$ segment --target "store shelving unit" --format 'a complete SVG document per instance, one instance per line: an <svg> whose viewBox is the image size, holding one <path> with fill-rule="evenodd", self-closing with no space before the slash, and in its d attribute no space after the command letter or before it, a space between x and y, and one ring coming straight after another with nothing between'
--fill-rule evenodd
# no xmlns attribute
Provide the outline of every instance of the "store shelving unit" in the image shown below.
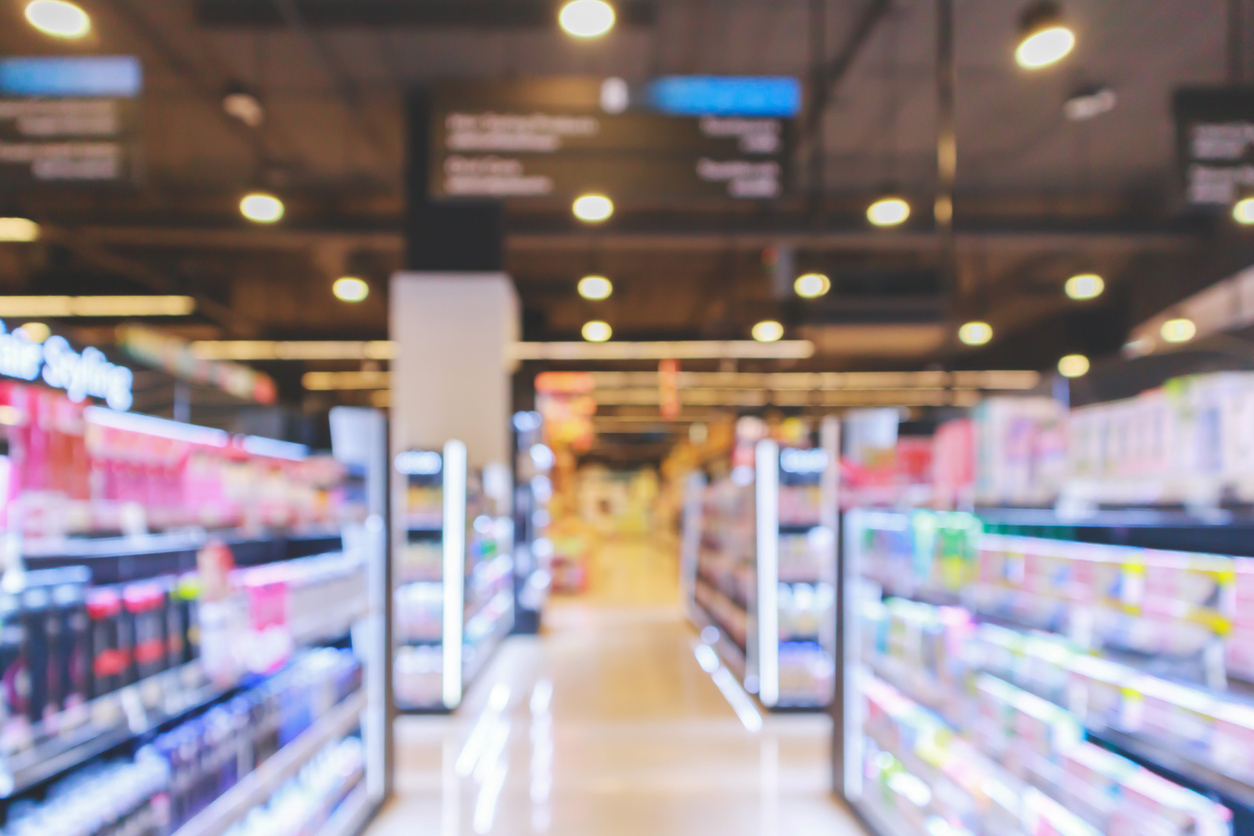
<svg viewBox="0 0 1254 836"><path fill-rule="evenodd" d="M506 471L503 491L501 473L469 469L465 444L450 440L441 451L418 450L399 453L394 462L404 524L394 552L396 610L395 639L398 650L394 674L396 706L405 712L451 711L460 704L466 688L491 657L498 643L513 629L515 600L513 551L514 529L508 505L512 487Z"/></svg>
<svg viewBox="0 0 1254 836"><path fill-rule="evenodd" d="M221 836L250 811L265 802L319 752L327 745L342 739L360 727L367 704L366 694L360 690L317 720L315 724L242 780L175 832L174 836Z"/></svg>
<svg viewBox="0 0 1254 836"><path fill-rule="evenodd" d="M1043 816L1060 832L1149 832L1167 819L1189 822L1193 832L1254 833L1254 690L1225 671L1224 643L1239 601L1233 580L1246 570L1236 558L1143 551L1110 544L1151 539L1155 521L1177 534L1207 525L1191 513L1140 509L1111 510L1079 520L1040 510L986 509L982 521L971 515L854 510L846 514L843 552L843 683L837 716L838 788L884 836L919 833L930 827L965 825L976 833L1000 815L1000 832L1030 833ZM984 790L951 791L959 766L963 775L979 774ZM964 821L955 797L993 797L993 807L970 806ZM985 524L994 530L1054 534L1052 538L981 533ZM988 786L1000 788L1009 801L1001 807Z"/></svg>
<svg viewBox="0 0 1254 836"><path fill-rule="evenodd" d="M330 653L362 683L326 713L311 700L309 728L254 769L236 776L232 787L180 827L178 834L224 834L331 744L360 736L360 765L353 777L352 807L328 799L326 812L339 828L328 836L355 836L378 810L391 787L387 768L390 738L383 624L387 624L385 490L387 469L384 420L374 410L346 410L332 417L333 426L347 423L354 443L335 452L347 471L345 516L341 525L262 530L189 530L118 537L46 537L25 542L20 553L28 584L50 574L68 577L63 567L82 567L87 593L117 591L125 602L132 591L173 590L175 578L198 578L185 626L198 634L192 661L144 675L89 701L66 704L15 738L11 714L5 718L5 753L0 756L0 815L7 815L20 800L29 814L41 815L46 789L97 763L138 770L141 763L164 757L153 744L173 733L188 733L201 717L227 718L226 707L256 696L320 652ZM99 677L104 669L100 649L140 665L142 648L156 646L162 667L173 652L166 644L176 636L174 592L167 592L158 622L126 606L116 628L136 650L110 650L102 615L92 615L84 634L97 654L84 661ZM181 424L145 417L127 424L151 429L165 440L188 432ZM48 633L50 643L79 616L62 602L63 625ZM348 649L318 651L328 645Z"/></svg>
<svg viewBox="0 0 1254 836"><path fill-rule="evenodd" d="M746 464L706 487L702 481L690 486L690 509L685 515L684 584L690 591L689 614L743 685L768 709L820 709L832 699L835 663L836 513L838 425L834 419L824 421L813 447L783 447L773 439L762 439L755 445L752 469Z"/></svg>

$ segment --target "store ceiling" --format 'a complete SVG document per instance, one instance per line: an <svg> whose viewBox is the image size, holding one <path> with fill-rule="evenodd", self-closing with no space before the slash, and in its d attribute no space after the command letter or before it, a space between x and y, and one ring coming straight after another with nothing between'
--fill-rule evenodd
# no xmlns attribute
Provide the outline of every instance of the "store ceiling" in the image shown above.
<svg viewBox="0 0 1254 836"><path fill-rule="evenodd" d="M823 200L813 200L807 140L801 142L793 197L753 204L621 202L615 219L595 233L574 224L563 201L510 201L506 259L523 301L526 340L577 339L581 323L594 316L612 322L616 337L639 339L745 339L753 322L773 316L819 347L809 362L742 364L742 370L812 369L1047 368L1064 352L1114 353L1136 321L1254 259L1254 249L1222 220L1185 216L1176 197L1170 93L1183 84L1222 84L1226 77L1227 0L1069 0L1064 7L1079 36L1075 53L1057 67L1029 75L1012 61L1019 4L956 0L957 86L956 294L942 298L942 266L928 216L935 185L934 1L898 0L881 16L878 1L828 2L825 27L828 68L840 68L821 126ZM206 302L192 321L160 325L198 339L386 339L386 280L403 265L405 90L447 79L563 75L620 76L632 82L663 74L812 75L811 23L821 0L681 0L623 4L626 24L602 41L575 42L550 25L553 4L528 0L247 0L83 0L95 30L84 43L53 43L26 26L17 0L0 3L0 54L138 54L145 68L142 186L122 191L25 192L0 196L4 212L32 214L50 231L37 246L0 245L0 293L186 292ZM793 250L797 269L823 269L835 290L817 304L796 300L763 259L767 248ZM284 195L288 216L275 228L253 228L235 210L240 193L258 182ZM871 198L891 183L911 199L915 215L903 230L872 231L862 215ZM1087 122L1068 122L1061 105L1076 88L1105 83L1119 96L1114 110ZM232 83L257 90L268 112L264 128L253 132L224 114L219 100ZM986 317L998 335L985 349L956 351L949 319ZM1077 306L1061 293L1064 279L1081 270L1100 272L1110 288L1102 300ZM329 293L332 279L349 272L368 278L373 294L360 306L340 303ZM300 399L303 370L352 368L352 364L270 364L288 400ZM584 302L573 288L588 271L611 276L617 291L607 303Z"/></svg>

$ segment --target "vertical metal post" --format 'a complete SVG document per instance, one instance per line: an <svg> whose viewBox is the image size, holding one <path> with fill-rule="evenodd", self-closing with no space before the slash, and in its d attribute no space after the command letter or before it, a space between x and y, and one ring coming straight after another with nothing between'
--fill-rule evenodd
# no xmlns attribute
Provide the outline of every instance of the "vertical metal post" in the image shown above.
<svg viewBox="0 0 1254 836"><path fill-rule="evenodd" d="M824 121L826 98L816 95L811 98L823 110L812 114L812 134L810 138L810 191L816 220L821 217L823 197L826 183ZM810 0L809 11L811 83L817 90L827 86L828 80L826 76L826 0Z"/></svg>
<svg viewBox="0 0 1254 836"><path fill-rule="evenodd" d="M937 0L936 88L937 98L937 191L934 210L938 238L939 272L942 293L946 299L950 317L955 317L959 293L953 223L954 209L953 205L957 166L957 150L955 110L956 67L954 51L954 11L953 0Z"/></svg>
<svg viewBox="0 0 1254 836"><path fill-rule="evenodd" d="M1234 86L1240 85L1244 80L1243 54L1244 50L1243 0L1228 0L1227 7L1227 80L1229 85Z"/></svg>

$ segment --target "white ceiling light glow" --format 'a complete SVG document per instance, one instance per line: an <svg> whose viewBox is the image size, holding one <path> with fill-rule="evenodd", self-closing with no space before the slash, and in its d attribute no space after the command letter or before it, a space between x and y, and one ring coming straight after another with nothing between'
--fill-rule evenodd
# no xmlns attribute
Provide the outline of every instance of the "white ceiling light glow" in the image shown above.
<svg viewBox="0 0 1254 836"><path fill-rule="evenodd" d="M275 223L283 218L286 210L283 203L279 198L267 193L255 192L247 195L240 201L240 211L245 218L256 223Z"/></svg>
<svg viewBox="0 0 1254 836"><path fill-rule="evenodd" d="M366 299L369 294L369 285L363 280L356 277L347 276L337 279L334 283L332 289L335 296L342 301L353 303L360 302Z"/></svg>
<svg viewBox="0 0 1254 836"><path fill-rule="evenodd" d="M1065 286L1066 295L1070 298L1076 300L1088 300L1100 296L1104 291L1104 280L1096 274L1079 274L1068 279Z"/></svg>
<svg viewBox="0 0 1254 836"><path fill-rule="evenodd" d="M575 200L572 209L576 218L587 223L599 223L607 220L614 214L614 204L607 196L599 194L585 194Z"/></svg>
<svg viewBox="0 0 1254 836"><path fill-rule="evenodd" d="M612 328L607 322L594 320L586 323L582 329L582 335L585 340L598 343L608 341L612 336Z"/></svg>
<svg viewBox="0 0 1254 836"><path fill-rule="evenodd" d="M872 204L867 211L867 218L873 225L883 227L900 225L910 217L910 207L907 201L900 197L883 197Z"/></svg>
<svg viewBox="0 0 1254 836"><path fill-rule="evenodd" d="M25 7L25 17L32 26L45 34L62 38L81 38L91 31L90 18L82 8L65 0L33 0Z"/></svg>
<svg viewBox="0 0 1254 836"><path fill-rule="evenodd" d="M827 294L831 288L831 281L826 275L819 273L808 273L798 277L793 288L799 297L810 299L818 298Z"/></svg>
<svg viewBox="0 0 1254 836"><path fill-rule="evenodd" d="M585 299L597 301L609 298L613 292L613 286L610 280L602 276L589 275L583 278L578 284L578 294Z"/></svg>
<svg viewBox="0 0 1254 836"><path fill-rule="evenodd" d="M1076 42L1075 34L1067 25L1057 4L1048 0L1043 0L1030 5L1021 18L1021 41L1015 53L1016 62L1025 69L1039 69L1058 62L1072 51Z"/></svg>
<svg viewBox="0 0 1254 836"><path fill-rule="evenodd" d="M784 336L784 329L782 324L777 321L767 320L758 323L753 326L752 333L753 339L759 342L777 342Z"/></svg>
<svg viewBox="0 0 1254 836"><path fill-rule="evenodd" d="M616 15L612 6L602 0L573 0L560 9L559 22L563 30L574 37L587 39L599 37L609 32L615 25Z"/></svg>
<svg viewBox="0 0 1254 836"><path fill-rule="evenodd" d="M962 343L972 346L980 346L989 343L993 336L993 329L987 322L973 321L963 324L959 330L959 338Z"/></svg>

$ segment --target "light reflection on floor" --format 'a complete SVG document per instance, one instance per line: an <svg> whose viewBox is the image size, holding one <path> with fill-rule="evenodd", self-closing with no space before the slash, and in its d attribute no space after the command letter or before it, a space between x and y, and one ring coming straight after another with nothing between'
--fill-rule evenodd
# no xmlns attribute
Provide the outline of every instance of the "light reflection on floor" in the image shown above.
<svg viewBox="0 0 1254 836"><path fill-rule="evenodd" d="M820 715L766 715L761 732L749 731L694 655L694 634L675 604L673 560L641 544L628 544L604 550L593 577L607 579L598 594L554 606L542 638L511 638L467 696L466 704L452 718L402 718L397 729L397 797L369 832L371 836L411 836L439 829L441 836L548 834L552 836L693 836L844 836L863 832L829 793L830 720Z"/></svg>

